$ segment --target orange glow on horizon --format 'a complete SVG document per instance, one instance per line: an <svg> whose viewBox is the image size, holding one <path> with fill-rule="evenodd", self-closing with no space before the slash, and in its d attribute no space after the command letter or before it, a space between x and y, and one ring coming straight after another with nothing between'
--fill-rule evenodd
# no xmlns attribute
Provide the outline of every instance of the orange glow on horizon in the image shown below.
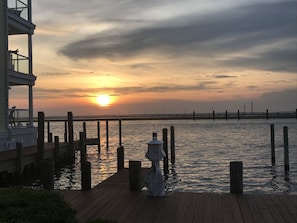
<svg viewBox="0 0 297 223"><path fill-rule="evenodd" d="M91 101L95 104L96 104L101 107L108 107L114 103L115 102L115 98L112 96L108 94L102 93L99 94L94 97L93 97Z"/></svg>

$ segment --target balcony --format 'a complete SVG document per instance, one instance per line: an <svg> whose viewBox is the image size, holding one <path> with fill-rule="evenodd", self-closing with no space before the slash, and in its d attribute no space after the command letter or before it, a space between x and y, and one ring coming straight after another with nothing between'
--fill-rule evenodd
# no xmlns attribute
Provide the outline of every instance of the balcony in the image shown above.
<svg viewBox="0 0 297 223"><path fill-rule="evenodd" d="M8 69L13 71L18 72L25 74L29 74L29 58L25 56L18 53L18 50L14 51L9 51L9 62Z"/></svg>
<svg viewBox="0 0 297 223"><path fill-rule="evenodd" d="M18 53L18 49L14 51L9 51L8 56L8 64L9 84L10 86L19 85L32 85L32 87L35 83L36 78L33 74L29 74L29 58L25 56Z"/></svg>
<svg viewBox="0 0 297 223"><path fill-rule="evenodd" d="M8 33L9 35L22 34L33 34L34 32L35 26L31 21L31 12L30 8L29 3L30 0L8 0Z"/></svg>
<svg viewBox="0 0 297 223"><path fill-rule="evenodd" d="M35 145L36 145L37 141L37 129L33 124L29 125L29 110L27 109L9 109L9 131L5 132L0 132L0 151L10 149L15 149L16 147L16 142L22 142L24 147Z"/></svg>
<svg viewBox="0 0 297 223"><path fill-rule="evenodd" d="M29 21L28 5L28 1L14 0L8 0L8 10L14 14L28 21Z"/></svg>

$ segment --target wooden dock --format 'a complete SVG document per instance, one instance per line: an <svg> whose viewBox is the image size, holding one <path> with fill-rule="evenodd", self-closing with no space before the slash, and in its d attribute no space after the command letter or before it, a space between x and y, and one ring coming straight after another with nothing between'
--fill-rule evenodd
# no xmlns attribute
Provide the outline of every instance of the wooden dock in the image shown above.
<svg viewBox="0 0 297 223"><path fill-rule="evenodd" d="M16 148L11 150L1 151L0 154L0 172L15 173L16 171L16 166L17 152ZM38 152L37 145L36 145L28 147L24 147L22 150L22 168L20 169L24 169L26 165L31 165L31 164L36 166L37 160L37 154ZM45 143L44 146L44 154L43 159L53 159L54 155L54 150L55 146L54 143ZM64 156L67 152L68 147L68 143L63 142L59 144L60 149L59 154L60 156Z"/></svg>
<svg viewBox="0 0 297 223"><path fill-rule="evenodd" d="M18 158L16 149L14 149L10 150L0 151L0 172L15 173L17 172L17 167L16 163ZM22 149L21 161L22 165L21 170L23 171L24 168L29 165L33 165L35 166L37 165L38 155L38 145L32 145L34 146L24 147ZM54 160L55 156L55 143L44 143L44 147L43 158L44 160L48 159L50 160ZM69 148L69 142L60 142L59 145L59 150L58 154L60 160L61 159L65 158L68 152ZM96 138L89 138L84 141L85 145L98 145L98 141L100 141ZM78 150L80 141L78 140L77 140L73 142L73 146L75 150Z"/></svg>
<svg viewBox="0 0 297 223"><path fill-rule="evenodd" d="M77 213L76 216L80 223L85 221L98 219L113 220L117 222L142 223L146 222L151 223L165 223L214 222L214 223L221 222L233 223L247 222L264 222L271 223L292 222L297 222L297 195L248 194L238 195L227 193L220 194L216 193L173 192L164 197L148 197L146 191L138 192L133 192L129 190L129 171L124 169L89 191L82 191L62 190L58 191Z"/></svg>

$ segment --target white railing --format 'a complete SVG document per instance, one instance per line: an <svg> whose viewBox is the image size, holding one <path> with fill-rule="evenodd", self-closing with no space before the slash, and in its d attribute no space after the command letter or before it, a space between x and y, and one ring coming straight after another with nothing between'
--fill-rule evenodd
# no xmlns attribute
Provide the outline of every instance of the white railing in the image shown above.
<svg viewBox="0 0 297 223"><path fill-rule="evenodd" d="M8 69L14 71L26 74L29 74L29 58L23 55L19 54L18 55L18 50L14 50L16 51L9 51L9 62Z"/></svg>
<svg viewBox="0 0 297 223"><path fill-rule="evenodd" d="M28 0L8 0L8 7L9 11L22 18L29 21L29 15Z"/></svg>
<svg viewBox="0 0 297 223"><path fill-rule="evenodd" d="M21 128L28 127L29 123L29 110L27 109L17 109L13 107L14 108L9 109L9 126L15 128Z"/></svg>

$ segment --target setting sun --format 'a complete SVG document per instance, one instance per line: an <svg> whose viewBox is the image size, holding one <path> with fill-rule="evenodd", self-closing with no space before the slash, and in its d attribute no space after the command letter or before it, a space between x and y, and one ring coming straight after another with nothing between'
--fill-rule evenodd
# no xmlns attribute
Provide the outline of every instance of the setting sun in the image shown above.
<svg viewBox="0 0 297 223"><path fill-rule="evenodd" d="M109 106L111 102L111 99L109 95L105 94L101 94L96 97L96 101L98 104L99 105L103 107Z"/></svg>

